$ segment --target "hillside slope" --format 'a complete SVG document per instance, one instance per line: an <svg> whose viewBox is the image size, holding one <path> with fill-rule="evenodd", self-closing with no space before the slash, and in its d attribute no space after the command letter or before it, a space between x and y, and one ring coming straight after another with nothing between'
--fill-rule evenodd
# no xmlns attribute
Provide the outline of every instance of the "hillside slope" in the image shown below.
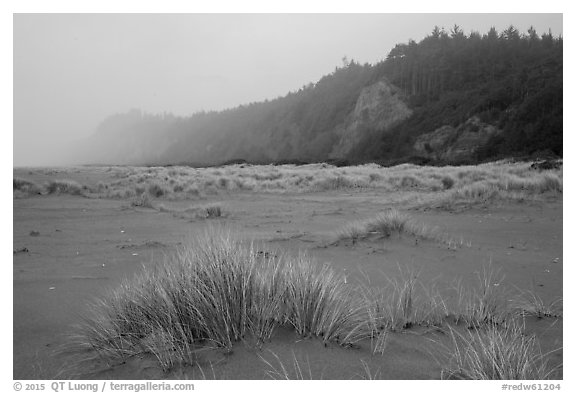
<svg viewBox="0 0 576 393"><path fill-rule="evenodd" d="M355 162L377 161L382 162L422 161L434 163L469 163L506 156L537 154L562 155L562 105L563 41L549 34L538 35L533 29L522 35L513 26L501 33L493 29L483 35L472 33L468 36L456 25L449 33L436 27L423 41L397 45L382 62L373 65L348 62L320 80L274 100L250 104L219 112L204 112L185 117L147 115L137 110L107 118L93 136L75 148L75 162L123 164L215 164L238 159L260 163L290 160L309 161L344 160Z"/></svg>

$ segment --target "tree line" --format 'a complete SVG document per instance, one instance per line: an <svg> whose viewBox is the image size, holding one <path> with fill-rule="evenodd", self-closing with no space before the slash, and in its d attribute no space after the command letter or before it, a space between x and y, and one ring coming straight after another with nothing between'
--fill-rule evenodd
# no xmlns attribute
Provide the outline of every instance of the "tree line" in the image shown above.
<svg viewBox="0 0 576 393"><path fill-rule="evenodd" d="M561 37L554 37L551 32L540 35L531 27L526 33L520 33L513 25L500 33L493 27L484 36L475 31L466 36L460 26L454 26L449 32L436 26L430 34L418 43L412 40L405 44L398 44L390 52L385 61L375 65L374 79L386 77L403 91L414 110L414 115L389 133L379 135L377 130L356 150L355 155L380 159L397 159L411 155L410 146L417 136L445 125L457 126L473 115L478 115L483 121L495 125L505 131L495 138L474 157L470 157L471 162L506 156L520 156L540 153L562 156L562 103L563 41Z"/></svg>

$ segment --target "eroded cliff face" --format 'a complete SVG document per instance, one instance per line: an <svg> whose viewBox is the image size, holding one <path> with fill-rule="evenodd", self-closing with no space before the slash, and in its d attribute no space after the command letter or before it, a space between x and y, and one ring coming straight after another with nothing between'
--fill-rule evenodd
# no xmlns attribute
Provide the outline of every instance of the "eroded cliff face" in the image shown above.
<svg viewBox="0 0 576 393"><path fill-rule="evenodd" d="M432 132L424 134L418 137L413 147L417 154L435 160L439 160L455 162L468 160L472 158L477 150L488 142L492 136L499 134L503 131L494 126L483 122L475 115L457 127L453 127L448 125L440 127Z"/></svg>
<svg viewBox="0 0 576 393"><path fill-rule="evenodd" d="M345 124L342 125L335 131L340 140L335 145L330 154L331 158L343 158L358 144L366 132L375 131L384 132L393 125L411 116L412 110L402 100L400 96L400 90L385 80L381 80L363 89L356 103L354 110L349 116Z"/></svg>

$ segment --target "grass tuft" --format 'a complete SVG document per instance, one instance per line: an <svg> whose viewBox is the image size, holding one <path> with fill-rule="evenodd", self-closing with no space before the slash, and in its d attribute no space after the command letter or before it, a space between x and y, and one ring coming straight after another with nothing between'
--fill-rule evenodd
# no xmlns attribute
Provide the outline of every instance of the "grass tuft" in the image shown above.
<svg viewBox="0 0 576 393"><path fill-rule="evenodd" d="M350 239L354 242L368 237L372 235L375 235L387 238L394 234L400 235L404 234L421 239L429 239L441 242L445 242L443 238L436 228L432 228L416 221L405 213L394 209L378 214L376 217L362 221L354 222L349 224L340 231L338 235L338 240Z"/></svg>
<svg viewBox="0 0 576 393"><path fill-rule="evenodd" d="M234 343L252 336L260 343L269 340L275 328L282 325L293 325L301 335L322 337L326 341L333 341L343 345L349 345L363 337L362 303L351 299L350 293L340 276L327 266L319 268L309 259L304 256L293 258L270 257L268 253L259 253L253 245L243 245L228 232L212 230L197 239L187 247L122 285L108 296L96 302L82 323L77 327L71 348L73 352L88 352L110 362L123 361L132 356L144 353L153 354L166 372L178 364L192 364L193 355L203 347L219 347L231 350Z"/></svg>
<svg viewBox="0 0 576 393"><path fill-rule="evenodd" d="M553 378L561 366L552 366L549 360L549 354L542 354L538 341L534 335L526 335L519 323L513 322L503 326L489 325L482 329L468 330L464 333L460 333L451 327L450 332L452 347L450 351L449 364L443 371L442 379L506 380L543 380Z"/></svg>
<svg viewBox="0 0 576 393"><path fill-rule="evenodd" d="M500 270L493 267L492 263L482 265L482 270L476 272L478 286L466 287L459 281L455 287L457 294L456 314L455 317L456 321L464 321L469 328L479 328L488 325L492 325L497 326L505 323L509 318L511 314L507 300L510 296L503 284L504 278Z"/></svg>
<svg viewBox="0 0 576 393"><path fill-rule="evenodd" d="M13 177L13 191L15 191L30 195L38 195L42 193L42 189L39 185L32 181L16 177Z"/></svg>
<svg viewBox="0 0 576 393"><path fill-rule="evenodd" d="M381 335L389 331L399 331L416 326L422 326L429 327L442 325L448 313L446 303L433 283L423 283L418 277L418 272L412 269L399 267L399 277L392 279L385 277L389 284L385 288L373 287L368 284L361 285L359 291L366 307L366 318L371 339L377 339L386 340Z"/></svg>
<svg viewBox="0 0 576 393"><path fill-rule="evenodd" d="M512 302L514 307L523 315L530 315L539 318L551 317L552 318L559 318L562 314L562 298L559 298L551 302L546 302L534 291L518 289L519 293Z"/></svg>
<svg viewBox="0 0 576 393"><path fill-rule="evenodd" d="M351 345L366 337L366 323L364 317L364 305L358 297L353 296L351 287L347 285L343 275L336 272L326 264L320 267L310 263L307 257L301 255L298 259L292 260L288 267L287 290L288 321L293 325L297 333L303 336L321 336L325 342L334 341L344 345Z"/></svg>
<svg viewBox="0 0 576 393"><path fill-rule="evenodd" d="M156 198L159 198L167 194L169 191L166 189L161 185L156 183L151 183L150 185L149 183L147 190L150 195Z"/></svg>
<svg viewBox="0 0 576 393"><path fill-rule="evenodd" d="M450 176L446 176L442 177L441 181L444 188L445 190L450 189L454 186L455 182L453 178Z"/></svg>
<svg viewBox="0 0 576 393"><path fill-rule="evenodd" d="M131 202L131 206L134 207L141 207L154 209L155 207L149 193L145 192L144 192L134 198Z"/></svg>
<svg viewBox="0 0 576 393"><path fill-rule="evenodd" d="M206 218L217 218L222 216L223 212L222 206L217 204L214 204L203 207L203 209Z"/></svg>
<svg viewBox="0 0 576 393"><path fill-rule="evenodd" d="M54 180L47 183L46 188L49 194L61 194L80 195L84 195L84 190L87 189L75 181L69 180Z"/></svg>

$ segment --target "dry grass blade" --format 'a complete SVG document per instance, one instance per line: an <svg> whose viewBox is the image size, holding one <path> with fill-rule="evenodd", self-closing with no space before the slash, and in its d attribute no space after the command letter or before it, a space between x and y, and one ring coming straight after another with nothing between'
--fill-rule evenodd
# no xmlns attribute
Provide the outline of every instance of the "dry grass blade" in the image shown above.
<svg viewBox="0 0 576 393"><path fill-rule="evenodd" d="M381 373L380 369L375 370L377 371L372 371L369 366L367 362L362 359L359 361L361 362L364 373L364 374L359 376L363 379L372 380L376 380L380 379L380 373Z"/></svg>
<svg viewBox="0 0 576 393"><path fill-rule="evenodd" d="M265 374L272 379L279 380L310 380L315 379L313 377L309 359L306 362L307 366L305 375L300 362L293 351L292 354L292 367L290 372L277 354L270 350L267 351L274 357L276 365L266 359L261 355L259 355L260 359L267 367Z"/></svg>

